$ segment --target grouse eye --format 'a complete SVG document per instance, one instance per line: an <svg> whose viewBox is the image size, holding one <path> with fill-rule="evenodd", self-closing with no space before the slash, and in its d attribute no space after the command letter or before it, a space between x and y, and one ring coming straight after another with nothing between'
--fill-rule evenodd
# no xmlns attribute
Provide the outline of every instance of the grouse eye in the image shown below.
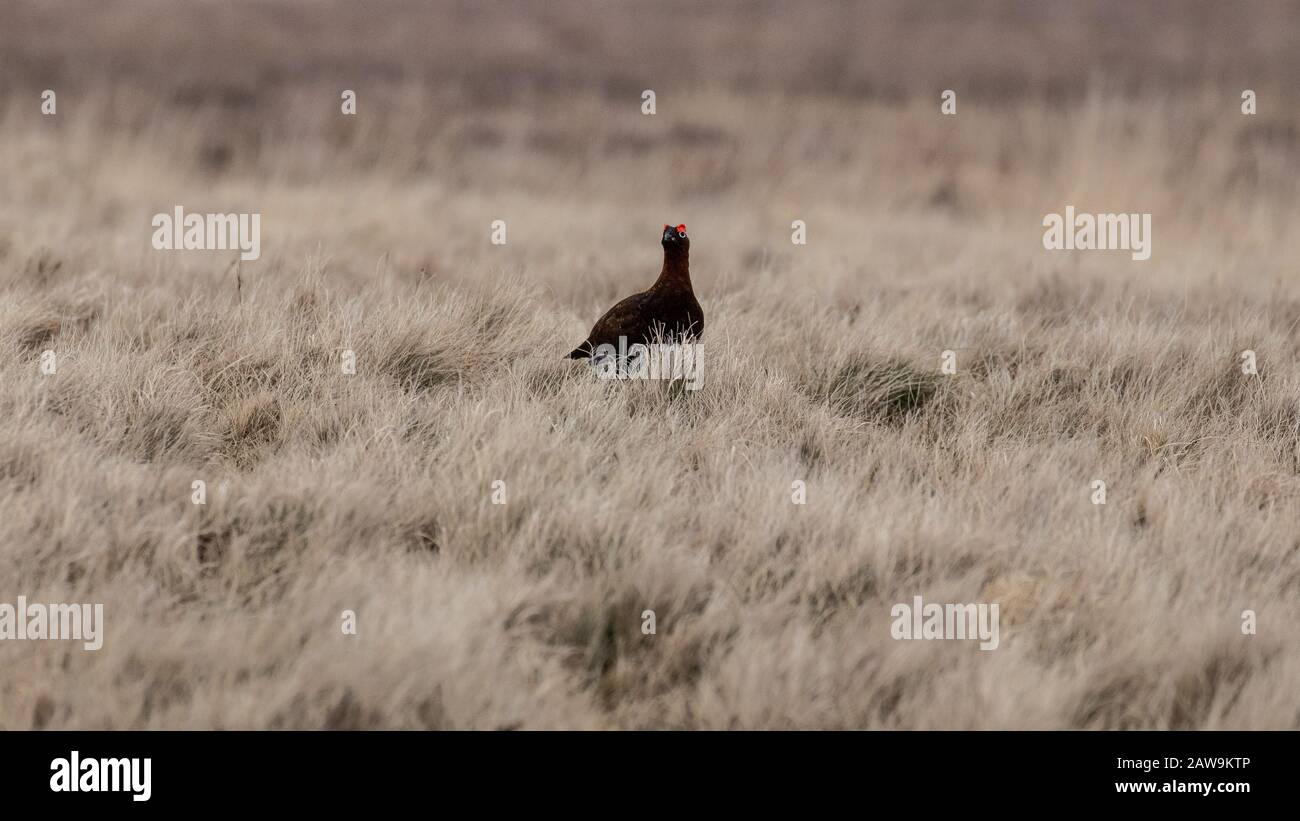
<svg viewBox="0 0 1300 821"><path fill-rule="evenodd" d="M686 237L686 233L684 231L680 231L679 230L678 235L681 239Z"/></svg>

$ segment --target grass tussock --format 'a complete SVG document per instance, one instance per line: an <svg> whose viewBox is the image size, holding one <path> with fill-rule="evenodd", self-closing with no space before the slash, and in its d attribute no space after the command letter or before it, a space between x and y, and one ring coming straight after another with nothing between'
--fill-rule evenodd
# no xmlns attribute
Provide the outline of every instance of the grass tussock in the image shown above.
<svg viewBox="0 0 1300 821"><path fill-rule="evenodd" d="M938 371L928 373L920 371L901 361L876 361L867 355L857 354L832 370L819 374L818 386L813 393L814 400L826 402L835 412L872 421L901 422L911 415L921 412L940 389L942 378Z"/></svg>

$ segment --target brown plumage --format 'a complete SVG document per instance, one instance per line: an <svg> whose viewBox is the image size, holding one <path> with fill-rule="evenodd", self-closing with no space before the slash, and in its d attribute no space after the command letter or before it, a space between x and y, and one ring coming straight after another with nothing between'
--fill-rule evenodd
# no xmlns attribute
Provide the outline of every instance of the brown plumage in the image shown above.
<svg viewBox="0 0 1300 821"><path fill-rule="evenodd" d="M689 269L689 240L685 225L665 225L661 241L664 251L664 263L658 278L649 289L621 300L596 322L586 340L569 354L571 359L588 358L604 343L620 348L619 337L626 337L626 348L638 343L651 344L660 333L664 341L679 341L689 336L702 337L704 326L703 312L693 292Z"/></svg>

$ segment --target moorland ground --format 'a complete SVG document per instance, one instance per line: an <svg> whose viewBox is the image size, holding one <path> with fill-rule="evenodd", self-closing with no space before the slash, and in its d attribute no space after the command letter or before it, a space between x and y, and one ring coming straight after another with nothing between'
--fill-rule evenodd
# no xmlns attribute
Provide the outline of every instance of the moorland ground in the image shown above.
<svg viewBox="0 0 1300 821"><path fill-rule="evenodd" d="M0 38L0 599L105 603L104 648L68 642L0 641L0 728L615 728L1300 728L1300 352L1299 55L1286 41L1300 17L1296 3L1017 4L661 3L46 2L9 0ZM694 284L708 318L704 388L604 382L564 357L607 305L653 280L663 222L690 225ZM1153 214L1153 258L1044 250L1041 219L1064 208ZM174 208L262 214L262 256L153 250L150 217ZM999 603L1001 646L892 640L889 608L918 594L928 601ZM357 91L357 115L340 114L341 89ZM938 113L945 88L958 92L956 116ZM1244 88L1259 93L1258 114L1240 112ZM39 114L45 88L57 91L57 114ZM807 245L790 243L792 220L807 222ZM504 247L488 241L495 219L509 226ZM342 635L341 611L356 612L357 636ZM656 90L656 114L641 114L642 90ZM956 353L957 374L940 373L942 351ZM1256 612L1257 634L1242 634L1242 611ZM207 482L206 505L192 504L194 481ZM642 634L642 611L655 611L656 634Z"/></svg>

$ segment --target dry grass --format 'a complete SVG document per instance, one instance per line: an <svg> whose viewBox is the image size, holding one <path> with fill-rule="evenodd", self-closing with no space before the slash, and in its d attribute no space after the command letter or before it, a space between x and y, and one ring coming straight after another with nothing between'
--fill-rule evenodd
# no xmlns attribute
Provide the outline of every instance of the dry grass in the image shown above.
<svg viewBox="0 0 1300 821"><path fill-rule="evenodd" d="M906 4L674 6L676 41L656 48L662 22L642 4L395 4L376 14L349 2L84 3L15 2L0 36L0 145L0 598L104 602L108 627L102 651L56 642L0 642L0 727L1300 728L1300 346L1299 225L1300 105L1280 79L1298 60L1278 37L1295 27L1297 5L1260 3L1229 14L1218 4L1100 4L986 4L982 14ZM704 390L606 383L562 358L612 300L648 283L658 266L657 227L668 220L691 225L696 286L708 318ZM232 254L153 252L149 217L173 207L262 213L262 259L232 267ZM1084 210L1153 212L1154 258L1044 252L1040 218L1069 204ZM914 597L1002 604L1002 646L891 640L889 608ZM958 117L938 117L938 89L958 89ZM358 89L359 116L338 115L339 89ZM1260 115L1238 114L1240 88L1260 91ZM58 89L59 115L39 117L37 94ZM509 245L490 246L488 224L508 220ZM638 113L644 87L660 92L655 118ZM809 245L789 244L790 220L808 221ZM1259 375L1240 374L1239 351L1258 353ZM357 611L359 636L341 635L341 610ZM1240 634L1241 610L1258 612L1259 635ZM943 350L957 351L958 375L938 373ZM1094 478L1108 482L1107 505L1089 503ZM54 377L36 368L46 348L60 357ZM190 504L193 480L208 482L207 505ZM807 505L790 504L793 480L807 481ZM641 635L642 610L656 611L658 634ZM339 356L356 351L357 374L343 375ZM491 504L496 479L506 482L507 504Z"/></svg>

